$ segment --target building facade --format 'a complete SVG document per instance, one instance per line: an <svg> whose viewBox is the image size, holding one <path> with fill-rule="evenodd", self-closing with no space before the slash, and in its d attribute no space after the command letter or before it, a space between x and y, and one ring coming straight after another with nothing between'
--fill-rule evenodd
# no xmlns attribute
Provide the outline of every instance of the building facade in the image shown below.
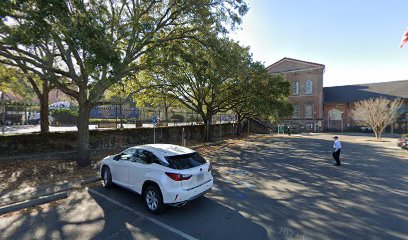
<svg viewBox="0 0 408 240"><path fill-rule="evenodd" d="M311 131L321 131L323 126L323 77L325 66L321 64L303 61L290 58L284 58L279 61L267 67L269 74L283 74L286 79L291 83L291 93L289 97L289 101L292 105L294 110L292 116L284 119L284 124L290 126L295 129Z"/></svg>
<svg viewBox="0 0 408 240"><path fill-rule="evenodd" d="M324 125L324 129L331 131L340 131L359 130L355 128L359 126L353 120L351 113L354 108L354 103L363 100L382 97L389 99L399 99L403 100L403 106L399 109L400 117L393 125L389 127L388 131L403 132L408 132L408 80L403 81L397 81L363 84L330 87L326 87L323 89L324 95L324 114L325 118Z"/></svg>
<svg viewBox="0 0 408 240"><path fill-rule="evenodd" d="M266 68L270 74L282 74L291 83L291 93L289 97L289 101L293 106L294 111L292 116L284 119L284 124L300 131L342 131L359 130L360 127L353 121L351 113L354 108L354 103L366 99L382 97L390 99L394 99L398 98L404 100L404 105L399 111L400 117L394 125L389 127L388 131L403 132L408 132L408 80L366 84L330 87L323 87L323 78L325 67L324 65L290 58L284 58Z"/></svg>

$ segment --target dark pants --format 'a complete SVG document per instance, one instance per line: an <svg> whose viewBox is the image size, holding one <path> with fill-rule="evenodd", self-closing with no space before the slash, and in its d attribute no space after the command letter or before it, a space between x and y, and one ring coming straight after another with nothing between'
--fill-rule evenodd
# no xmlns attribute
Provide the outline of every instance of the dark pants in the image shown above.
<svg viewBox="0 0 408 240"><path fill-rule="evenodd" d="M332 155L336 162L336 165L340 166L341 164L340 159L340 155L341 149L337 150L335 153L334 151Z"/></svg>

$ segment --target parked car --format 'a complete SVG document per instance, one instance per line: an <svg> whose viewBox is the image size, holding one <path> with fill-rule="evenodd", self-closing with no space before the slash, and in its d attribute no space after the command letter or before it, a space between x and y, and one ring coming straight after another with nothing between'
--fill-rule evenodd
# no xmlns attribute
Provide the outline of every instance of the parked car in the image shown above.
<svg viewBox="0 0 408 240"><path fill-rule="evenodd" d="M213 185L213 178L211 173L212 167L211 163L207 161L195 151L181 146L166 144L151 144L146 145L131 147L118 154L106 157L101 162L100 173L103 180L104 187L108 188L115 184L135 192L142 195L146 207L152 214L158 214L162 212L166 205L181 207L190 201L210 191Z"/></svg>
<svg viewBox="0 0 408 240"><path fill-rule="evenodd" d="M408 150L408 134L403 134L399 140L398 139L397 145L400 147Z"/></svg>
<svg viewBox="0 0 408 240"><path fill-rule="evenodd" d="M32 125L36 125L40 123L40 113L36 113L29 117L29 119L27 121L28 124ZM50 115L48 115L48 120L50 124L53 123L55 119Z"/></svg>
<svg viewBox="0 0 408 240"><path fill-rule="evenodd" d="M373 132L371 127L368 127L365 126L361 127L361 132L365 132L366 133L371 132L369 133Z"/></svg>
<svg viewBox="0 0 408 240"><path fill-rule="evenodd" d="M3 124L3 116L0 116L0 125L8 125L21 124L22 122L22 117L23 116L19 115L8 114L6 115L4 120L5 120Z"/></svg>

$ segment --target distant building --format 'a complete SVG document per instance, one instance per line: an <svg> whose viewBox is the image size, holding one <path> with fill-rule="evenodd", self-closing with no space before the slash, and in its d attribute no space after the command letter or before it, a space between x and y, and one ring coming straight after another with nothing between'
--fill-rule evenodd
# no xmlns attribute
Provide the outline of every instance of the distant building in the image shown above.
<svg viewBox="0 0 408 240"><path fill-rule="evenodd" d="M351 111L354 107L355 102L371 98L383 97L391 99L400 98L404 100L404 106L399 110L401 115L397 122L391 128L396 131L408 131L408 80L366 84L330 87L323 88L323 77L325 66L321 64L315 63L289 58L284 58L266 68L272 74L280 73L284 75L291 85L291 92L289 99L294 109L293 115L284 120L284 124L303 130L321 131L325 130L338 131L355 130L358 128L351 117Z"/></svg>
<svg viewBox="0 0 408 240"><path fill-rule="evenodd" d="M349 85L345 86L327 87L323 88L324 94L324 116L326 116L324 124L324 129L335 130L343 130L352 128L356 126L351 116L351 112L354 108L354 103L366 99L384 97L384 98L393 99L399 98L404 100L404 106L399 110L401 115L397 122L393 125L393 130L398 131L408 131L408 80L403 81L396 81L376 83L366 84Z"/></svg>
<svg viewBox="0 0 408 240"><path fill-rule="evenodd" d="M70 96L66 94L60 90L55 88L56 89L52 89L49 94L49 102L50 104L58 102L76 102L73 97Z"/></svg>
<svg viewBox="0 0 408 240"><path fill-rule="evenodd" d="M299 128L311 131L321 131L323 124L323 76L325 69L325 65L288 58L284 58L279 61L267 67L269 74L282 73L291 85L291 93L289 97L289 101L292 105L294 110L292 116L284 120L284 125L289 125L295 128Z"/></svg>

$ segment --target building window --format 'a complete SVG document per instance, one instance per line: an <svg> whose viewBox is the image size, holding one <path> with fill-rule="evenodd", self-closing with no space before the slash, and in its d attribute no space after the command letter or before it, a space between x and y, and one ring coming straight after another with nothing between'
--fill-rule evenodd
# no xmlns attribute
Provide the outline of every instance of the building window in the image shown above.
<svg viewBox="0 0 408 240"><path fill-rule="evenodd" d="M313 118L313 104L309 103L305 105L305 118Z"/></svg>
<svg viewBox="0 0 408 240"><path fill-rule="evenodd" d="M313 84L312 80L307 80L306 83L305 90L305 94L310 94L308 95L312 94L313 88Z"/></svg>
<svg viewBox="0 0 408 240"><path fill-rule="evenodd" d="M294 81L293 83L292 81L292 95L298 95L299 93L299 83L298 81Z"/></svg>
<svg viewBox="0 0 408 240"><path fill-rule="evenodd" d="M299 114L299 108L298 104L293 104L293 116L291 117L296 118L298 118Z"/></svg>

